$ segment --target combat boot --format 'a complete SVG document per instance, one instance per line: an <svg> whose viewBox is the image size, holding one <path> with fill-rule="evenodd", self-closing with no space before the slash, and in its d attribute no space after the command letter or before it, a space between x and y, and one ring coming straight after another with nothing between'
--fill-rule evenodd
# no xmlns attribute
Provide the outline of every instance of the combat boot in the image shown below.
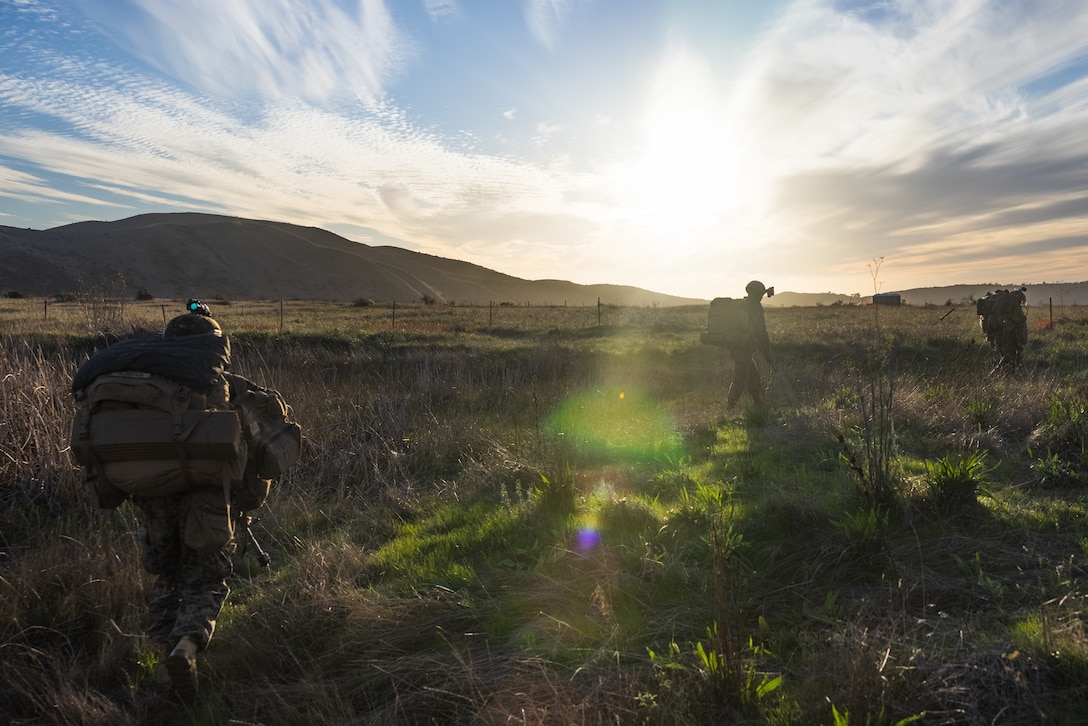
<svg viewBox="0 0 1088 726"><path fill-rule="evenodd" d="M198 682L196 658L197 644L189 635L181 638L170 653L166 660L166 666L170 679L174 695L185 704L190 704L194 702L197 696Z"/></svg>
<svg viewBox="0 0 1088 726"><path fill-rule="evenodd" d="M157 665L155 671L155 685L164 691L170 688L172 680L166 664L168 658L173 648L168 644L159 643L158 646L159 655Z"/></svg>
<svg viewBox="0 0 1088 726"><path fill-rule="evenodd" d="M765 404L762 387L756 385L751 392L752 401L755 408L763 408Z"/></svg>

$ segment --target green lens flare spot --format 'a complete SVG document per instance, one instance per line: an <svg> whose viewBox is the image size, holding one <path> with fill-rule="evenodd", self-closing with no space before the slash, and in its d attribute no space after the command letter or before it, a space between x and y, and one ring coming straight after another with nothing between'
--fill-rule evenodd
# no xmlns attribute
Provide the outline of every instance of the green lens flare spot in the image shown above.
<svg viewBox="0 0 1088 726"><path fill-rule="evenodd" d="M684 454L683 439L669 413L657 403L638 391L613 389L582 392L574 395L558 407L546 421L546 428L589 453L604 454L639 460L664 458L671 460Z"/></svg>

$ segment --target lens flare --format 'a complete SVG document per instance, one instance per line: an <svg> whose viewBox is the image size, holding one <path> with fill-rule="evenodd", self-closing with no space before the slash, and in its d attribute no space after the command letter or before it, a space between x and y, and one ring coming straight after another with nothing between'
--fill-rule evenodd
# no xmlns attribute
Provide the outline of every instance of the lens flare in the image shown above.
<svg viewBox="0 0 1088 726"><path fill-rule="evenodd" d="M576 534L577 540L577 546L580 552L585 552L594 549L600 544L601 536L596 513L589 512L582 516L582 520Z"/></svg>
<svg viewBox="0 0 1088 726"><path fill-rule="evenodd" d="M559 406L546 421L547 428L588 453L630 460L665 459L674 460L685 452L683 438L668 412L646 395L629 389L624 391L592 391L575 394Z"/></svg>

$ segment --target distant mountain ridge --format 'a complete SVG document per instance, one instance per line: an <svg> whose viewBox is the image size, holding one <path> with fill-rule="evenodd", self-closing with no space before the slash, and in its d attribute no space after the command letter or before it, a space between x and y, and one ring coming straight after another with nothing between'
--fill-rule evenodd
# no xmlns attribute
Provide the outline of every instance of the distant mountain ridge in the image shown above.
<svg viewBox="0 0 1088 726"><path fill-rule="evenodd" d="M950 302L957 305L972 302L998 289L1014 289L1024 286L1028 306L1047 305L1052 302L1055 306L1088 304L1088 281L1070 283L1004 284L993 283L967 284L889 291L898 294L904 304L915 306L935 305L942 306ZM865 304L871 302L872 296L841 295L833 293L807 293L783 292L763 301L765 306L776 307Z"/></svg>
<svg viewBox="0 0 1088 726"><path fill-rule="evenodd" d="M68 294L123 277L128 295L145 288L155 298L350 300L369 299L379 302L431 300L440 303L478 304L589 305L602 304L670 306L707 303L706 299L674 296L623 285L584 285L558 280L524 280L469 263L392 247L361 244L319 228L198 213L144 214L112 222L86 221L40 231L0 225L0 293L13 292L29 296ZM957 303L976 299L993 290L1020 286L1016 284L969 284L898 291L904 303L914 305ZM1088 304L1088 282L1027 284L1028 304ZM872 297L830 293L800 293L784 291L764 301L770 307L861 304Z"/></svg>
<svg viewBox="0 0 1088 726"><path fill-rule="evenodd" d="M41 231L0 226L0 291L16 291L25 295L42 296L76 292L90 281L115 280L120 273L131 295L143 288L155 297L182 298L355 300L368 298L378 302L433 300L437 303L595 305L599 299L603 304L672 306L705 302L621 285L583 285L557 280L525 280L467 263L388 246L377 247L354 242L326 230L289 224L196 213L144 214L112 222L81 222Z"/></svg>

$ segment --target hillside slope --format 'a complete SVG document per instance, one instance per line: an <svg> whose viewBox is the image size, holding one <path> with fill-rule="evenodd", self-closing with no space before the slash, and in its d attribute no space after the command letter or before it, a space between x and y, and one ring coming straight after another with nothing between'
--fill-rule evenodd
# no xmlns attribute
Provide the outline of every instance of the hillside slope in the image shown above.
<svg viewBox="0 0 1088 726"><path fill-rule="evenodd" d="M629 286L607 285L582 285L556 280L524 280L468 263L391 247L375 247L351 241L325 230L282 223L191 213L141 215L113 222L82 222L42 231L0 226L0 290L40 296L74 292L122 276L129 294L143 288L156 297L176 298L291 299L410 301L427 297L441 302L596 305L598 298L605 304L670 306L705 302L697 299L671 296Z"/></svg>
<svg viewBox="0 0 1088 726"><path fill-rule="evenodd" d="M479 304L590 305L597 304L673 306L708 302L702 299L671 296L630 286L610 285L582 285L559 280L525 280L469 263L387 246L368 246L319 228L198 213L145 214L112 222L86 221L42 231L0 226L0 293L12 291L33 297L81 292L123 278L128 295L142 288L159 298L346 300L369 299L379 302L414 301L427 297L441 303ZM898 291L907 305L963 303L1000 287L1014 287L1019 284L981 283ZM1028 305L1088 304L1088 282L1027 284ZM768 308L863 303L870 298L836 293L802 293L783 291L763 302ZM723 290L721 295L743 295L742 291Z"/></svg>

